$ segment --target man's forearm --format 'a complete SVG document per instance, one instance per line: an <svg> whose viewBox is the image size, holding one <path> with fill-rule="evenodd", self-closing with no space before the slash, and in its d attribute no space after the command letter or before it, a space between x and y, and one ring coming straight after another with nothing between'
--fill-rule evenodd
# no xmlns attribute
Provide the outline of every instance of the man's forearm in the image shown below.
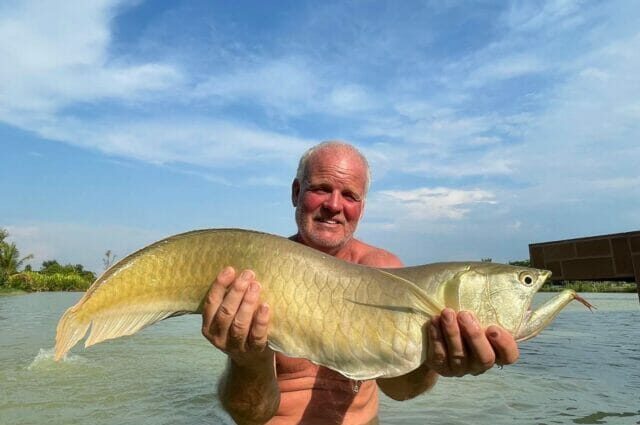
<svg viewBox="0 0 640 425"><path fill-rule="evenodd" d="M273 360L262 365L253 365L249 367L239 365L229 358L226 370L219 382L219 398L224 408L238 424L245 425L262 424L271 419L279 407L280 393L276 378Z"/></svg>
<svg viewBox="0 0 640 425"><path fill-rule="evenodd" d="M430 369L423 363L419 368L405 375L393 378L379 378L377 382L380 388L386 395L395 400L399 401L411 399L419 395L432 388L436 383L439 376L436 372Z"/></svg>

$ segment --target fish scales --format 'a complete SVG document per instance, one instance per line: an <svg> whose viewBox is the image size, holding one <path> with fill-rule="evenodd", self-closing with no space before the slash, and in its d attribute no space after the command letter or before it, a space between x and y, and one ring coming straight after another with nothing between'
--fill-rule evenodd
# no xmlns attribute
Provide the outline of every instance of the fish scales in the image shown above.
<svg viewBox="0 0 640 425"><path fill-rule="evenodd" d="M204 299L215 276L226 265L238 270L253 269L262 285L261 301L269 303L272 313L269 335L269 347L293 357L302 357L331 368L354 380L403 375L423 363L428 341L422 330L426 323L445 306L474 311L482 325L499 324L520 340L532 337L551 321L564 305L576 297L571 292L546 304L544 309L531 315L536 322L526 323L525 317L533 295L551 273L544 271L488 263L444 263L414 267L384 270L348 263L284 238L259 232L236 229L207 229L174 236L155 243L124 258L99 277L79 302L65 312L58 325L56 340L56 360L61 357L89 331L85 346L130 334L167 317L188 313L201 313Z"/></svg>

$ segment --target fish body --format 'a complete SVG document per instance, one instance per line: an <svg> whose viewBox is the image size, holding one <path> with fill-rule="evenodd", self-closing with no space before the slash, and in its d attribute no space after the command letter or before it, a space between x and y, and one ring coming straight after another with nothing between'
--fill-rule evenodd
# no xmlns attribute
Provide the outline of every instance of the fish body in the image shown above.
<svg viewBox="0 0 640 425"><path fill-rule="evenodd" d="M303 357L357 380L399 376L416 368L424 361L428 340L423 335L423 326L446 306L475 311L482 325L499 324L516 336L524 328L531 334L539 332L573 296L565 296L561 303L548 307L549 312L532 315L528 310L533 295L551 273L545 271L485 263L444 263L398 269L378 269L349 263L279 236L239 229L207 229L180 234L157 242L124 258L99 277L79 302L64 313L57 327L55 358L59 360L90 330L85 346L131 334L162 319L188 313L200 313L208 290L217 273L227 265L239 270L253 269L262 286L261 301L269 304L272 312L269 334L269 346L291 357ZM536 325L526 326L528 316L536 316ZM532 282L522 284L525 274Z"/></svg>

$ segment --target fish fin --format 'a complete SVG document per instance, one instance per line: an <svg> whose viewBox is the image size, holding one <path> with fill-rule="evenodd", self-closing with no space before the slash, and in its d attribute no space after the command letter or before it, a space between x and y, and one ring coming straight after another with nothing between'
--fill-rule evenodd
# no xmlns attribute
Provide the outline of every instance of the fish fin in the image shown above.
<svg viewBox="0 0 640 425"><path fill-rule="evenodd" d="M75 307L70 307L64 314L59 321L56 332L55 355L55 361L58 361L65 356L68 351L81 339L85 336L91 322L78 315Z"/></svg>
<svg viewBox="0 0 640 425"><path fill-rule="evenodd" d="M401 282L407 286L409 290L415 297L416 301L416 305L415 307L429 317L437 316L445 307L427 293L421 288L413 282L409 280L381 269L375 269L377 270L390 278Z"/></svg>
<svg viewBox="0 0 640 425"><path fill-rule="evenodd" d="M72 307L61 318L57 328L55 352L55 361L59 360L79 341L83 338L91 326L89 335L84 345L88 347L103 341L133 334L144 328L168 317L179 315L185 312L165 311L132 312L123 314L105 315L88 319L77 310Z"/></svg>
<svg viewBox="0 0 640 425"><path fill-rule="evenodd" d="M88 347L103 341L120 337L134 334L140 330L157 322L173 315L173 311L152 311L150 312L132 312L111 316L96 318L92 320L90 333L84 345Z"/></svg>

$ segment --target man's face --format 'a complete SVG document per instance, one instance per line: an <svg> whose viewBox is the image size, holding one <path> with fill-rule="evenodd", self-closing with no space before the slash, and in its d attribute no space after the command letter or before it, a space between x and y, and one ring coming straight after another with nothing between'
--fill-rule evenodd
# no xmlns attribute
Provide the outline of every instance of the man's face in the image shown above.
<svg viewBox="0 0 640 425"><path fill-rule="evenodd" d="M334 254L352 238L364 208L366 169L360 158L354 152L336 149L326 148L315 153L310 157L307 166L307 175L305 181L294 180L292 197L296 212L296 220L300 237L305 244L325 252Z"/></svg>

